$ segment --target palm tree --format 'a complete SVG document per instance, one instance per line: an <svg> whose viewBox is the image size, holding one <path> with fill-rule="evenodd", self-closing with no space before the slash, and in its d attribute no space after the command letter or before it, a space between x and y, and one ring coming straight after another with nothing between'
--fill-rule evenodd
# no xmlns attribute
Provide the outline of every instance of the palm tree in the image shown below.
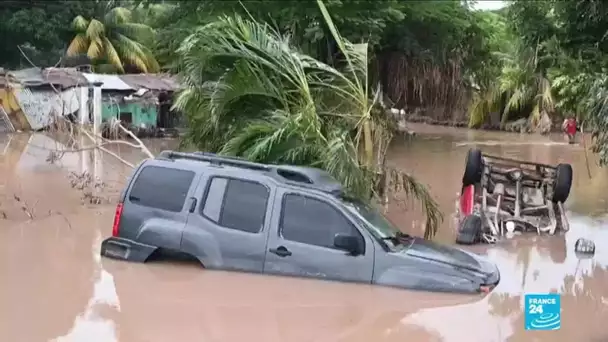
<svg viewBox="0 0 608 342"><path fill-rule="evenodd" d="M534 123L538 122L543 115L547 115L553 111L554 105L550 82L539 66L538 48L525 47L515 44L512 53L498 53L503 63L503 68L499 80L477 95L472 103L470 115L470 127L478 126L484 121L487 113L499 111L501 115L501 129L514 115L521 116L527 116Z"/></svg>
<svg viewBox="0 0 608 342"><path fill-rule="evenodd" d="M315 166L326 170L343 183L353 196L369 200L375 195L401 191L420 199L427 214L426 238L435 233L442 218L436 203L423 186L410 175L385 165L385 154L392 136L391 123L381 110L376 110L377 98L369 92L367 74L367 44L350 44L341 37L335 28L321 0L319 6L345 58L346 67L344 72L304 54L292 44L290 40L269 26L252 20L226 16L196 29L181 45L178 51L180 76L186 88L177 98L174 106L188 115L190 130L185 140L199 149L228 155L241 156L253 161Z"/></svg>
<svg viewBox="0 0 608 342"><path fill-rule="evenodd" d="M73 21L72 25L77 33L67 49L66 56L85 54L92 59L99 71L106 71L124 73L127 66L143 73L151 73L158 72L160 68L152 52L148 47L153 42L154 32L149 26L139 23L132 22L132 15L130 10L122 7L115 7L108 11L101 20L94 18L88 20L81 16L77 16Z"/></svg>

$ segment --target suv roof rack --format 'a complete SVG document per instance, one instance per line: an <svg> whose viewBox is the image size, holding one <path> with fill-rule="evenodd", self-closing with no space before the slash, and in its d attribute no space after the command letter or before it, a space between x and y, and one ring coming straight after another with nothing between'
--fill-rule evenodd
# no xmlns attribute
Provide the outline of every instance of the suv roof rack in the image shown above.
<svg viewBox="0 0 608 342"><path fill-rule="evenodd" d="M317 168L286 165L276 165L251 162L238 157L222 156L213 153L203 152L193 152L189 153L170 151L164 151L159 154L157 158L168 159L172 160L177 159L183 159L207 162L217 165L224 165L264 172L276 177L277 176L285 183L312 188L326 192L337 194L342 192L342 185L329 174L325 171Z"/></svg>

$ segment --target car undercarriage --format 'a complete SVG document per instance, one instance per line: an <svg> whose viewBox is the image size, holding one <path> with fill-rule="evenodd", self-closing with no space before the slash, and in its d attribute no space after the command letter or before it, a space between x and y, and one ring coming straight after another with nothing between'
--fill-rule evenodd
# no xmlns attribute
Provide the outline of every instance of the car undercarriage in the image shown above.
<svg viewBox="0 0 608 342"><path fill-rule="evenodd" d="M545 233L553 236L558 230L567 231L570 227L562 204L568 199L572 181L572 167L568 164L559 164L554 166L486 155L477 149L470 149L467 156L458 209L459 223L457 242L463 244L472 244L480 242L493 243L503 237L525 232L534 231L539 235Z"/></svg>

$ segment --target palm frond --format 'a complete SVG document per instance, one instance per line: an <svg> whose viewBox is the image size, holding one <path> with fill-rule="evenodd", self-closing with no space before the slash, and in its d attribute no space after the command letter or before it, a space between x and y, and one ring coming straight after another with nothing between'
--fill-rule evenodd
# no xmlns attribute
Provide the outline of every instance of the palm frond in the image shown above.
<svg viewBox="0 0 608 342"><path fill-rule="evenodd" d="M104 37L103 40L103 48L106 54L106 58L108 63L114 66L118 72L123 73L124 73L122 62L118 53L108 38Z"/></svg>
<svg viewBox="0 0 608 342"><path fill-rule="evenodd" d="M115 25L112 29L121 34L129 38L134 39L140 42L152 42L155 36L155 31L150 27L144 24L136 23L121 23Z"/></svg>
<svg viewBox="0 0 608 342"><path fill-rule="evenodd" d="M87 52L88 48L88 40L85 34L81 33L78 33L73 39L68 47L66 51L66 55L68 56L72 56L82 54Z"/></svg>
<svg viewBox="0 0 608 342"><path fill-rule="evenodd" d="M153 52L149 49L145 47L143 47L144 57L144 61L147 67L147 71L150 73L156 73L160 72L161 68L161 67L156 58Z"/></svg>
<svg viewBox="0 0 608 342"><path fill-rule="evenodd" d="M498 86L491 86L483 92L475 94L469 108L469 128L477 128L485 122L488 114L495 112L502 112L502 96L503 94Z"/></svg>
<svg viewBox="0 0 608 342"><path fill-rule="evenodd" d="M145 52L143 50L141 44L127 37L120 34L116 34L113 38L112 43L114 47L122 58L123 62L131 64L138 68L141 72L146 73L148 72L148 67L145 60L146 58Z"/></svg>
<svg viewBox="0 0 608 342"><path fill-rule="evenodd" d="M132 18L132 13L129 9L122 7L115 7L110 10L105 14L104 18L104 22L109 26L115 26L127 24L131 22Z"/></svg>
<svg viewBox="0 0 608 342"><path fill-rule="evenodd" d="M96 38L98 39L91 40L88 47L87 54L90 59L95 60L102 58L104 55L104 45L102 39L104 38Z"/></svg>
<svg viewBox="0 0 608 342"><path fill-rule="evenodd" d="M428 239L433 237L437 232L439 226L443 220L443 215L440 210L438 204L430 194L425 186L419 182L411 175L397 169L391 168L385 168L383 171L386 187L384 191L388 193L402 193L407 197L415 199L422 204L422 208L426 215L424 237Z"/></svg>
<svg viewBox="0 0 608 342"><path fill-rule="evenodd" d="M72 26L75 31L80 33L86 31L89 24L89 20L88 22L84 17L79 15L73 19Z"/></svg>
<svg viewBox="0 0 608 342"><path fill-rule="evenodd" d="M89 40L93 41L98 40L105 35L105 27L103 23L95 19L92 19L89 24L86 30L86 34Z"/></svg>

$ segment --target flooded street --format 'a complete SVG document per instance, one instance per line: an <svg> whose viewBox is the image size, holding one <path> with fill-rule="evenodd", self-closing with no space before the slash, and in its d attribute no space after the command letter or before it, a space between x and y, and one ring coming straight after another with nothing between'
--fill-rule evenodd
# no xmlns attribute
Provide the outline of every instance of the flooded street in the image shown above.
<svg viewBox="0 0 608 342"><path fill-rule="evenodd" d="M573 188L566 206L572 229L564 235L543 238L531 235L501 242L494 246L477 246L472 248L497 263L501 272L501 283L487 297L417 292L371 286L203 270L197 264L158 262L136 264L99 258L101 240L110 235L116 198L131 169L114 158L96 151L68 152L52 164L47 161L49 152L63 146L43 134L0 136L0 340L18 342L55 341L82 341L91 342L240 341L372 341L608 341L608 330L603 325L608 319L608 200L608 170L598 169L593 155L589 154L592 179L587 175L583 145L567 145L561 136L545 137L415 125L416 138L395 138L390 162L413 173L430 188L446 216L436 240L448 243L454 242L454 228L451 218L460 186L466 151L475 145L487 153L552 164L560 162L571 163L574 169ZM550 292L561 293L562 320L561 331L524 331L523 294ZM108 203L91 205L81 191L72 187L70 173L81 174L85 171L99 175L105 186L96 190ZM420 234L421 217L413 207L407 214L393 206L387 215L404 230ZM574 254L574 243L581 236L595 241L597 250L594 259L578 260ZM125 146L112 149L130 162L137 162L144 155ZM176 146L174 141L161 140L148 143L153 152Z"/></svg>

